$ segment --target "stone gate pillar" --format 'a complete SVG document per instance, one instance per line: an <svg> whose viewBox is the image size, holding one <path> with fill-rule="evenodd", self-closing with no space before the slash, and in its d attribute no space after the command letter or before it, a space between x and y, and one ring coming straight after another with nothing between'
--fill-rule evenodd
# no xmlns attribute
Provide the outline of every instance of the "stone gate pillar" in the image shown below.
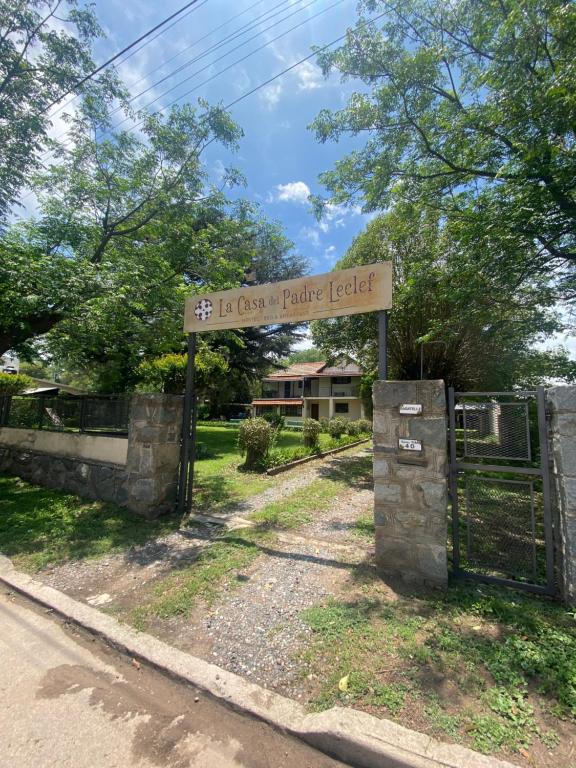
<svg viewBox="0 0 576 768"><path fill-rule="evenodd" d="M376 556L377 565L382 574L399 576L407 581L439 585L447 584L447 446L445 389L443 381L376 381L373 388L374 419L374 477Z"/></svg>
<svg viewBox="0 0 576 768"><path fill-rule="evenodd" d="M183 396L155 394L142 394L133 396L131 403L126 473L126 488L127 496L126 505L129 509L150 519L173 510L176 504L182 421Z"/></svg>
<svg viewBox="0 0 576 768"><path fill-rule="evenodd" d="M547 390L546 394L547 404L551 414L550 430L553 464L554 507L555 549L556 571L564 602L571 606L576 606L576 386L558 386Z"/></svg>

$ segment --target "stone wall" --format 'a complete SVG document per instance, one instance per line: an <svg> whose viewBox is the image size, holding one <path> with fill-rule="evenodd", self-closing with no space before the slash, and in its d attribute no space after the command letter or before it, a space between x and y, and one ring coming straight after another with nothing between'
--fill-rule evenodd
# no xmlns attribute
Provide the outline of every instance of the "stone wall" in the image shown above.
<svg viewBox="0 0 576 768"><path fill-rule="evenodd" d="M29 440L29 430L9 429L9 436L5 429L0 430L0 472L17 476L36 484L71 492L87 498L116 503L148 518L154 518L173 509L176 502L178 477L183 398L179 396L159 395L134 395L131 402L128 438L95 438L101 441L113 441L106 450L99 444L100 453L105 457L113 457L116 461L96 460L86 457L93 449L94 435L36 432L42 439ZM68 452L59 453L53 449L58 445ZM76 447L76 455L71 455L72 445ZM22 433L20 441L13 433Z"/></svg>
<svg viewBox="0 0 576 768"><path fill-rule="evenodd" d="M16 476L35 484L76 494L85 498L116 503L122 505L127 502L125 466L39 452L12 445L0 444L0 473Z"/></svg>
<svg viewBox="0 0 576 768"><path fill-rule="evenodd" d="M151 518L173 509L176 503L180 457L180 441L182 421L183 398L179 396L163 395L136 395L132 401L130 414L129 439L126 470L127 476L127 506L132 510Z"/></svg>
<svg viewBox="0 0 576 768"><path fill-rule="evenodd" d="M443 381L376 381L373 390L374 416L374 471L376 559L379 570L384 574L402 577L406 581L442 585L447 584L447 455L445 390ZM411 438L421 441L422 452L402 450L399 446L399 438ZM400 415L400 407L404 404L422 404L422 415Z"/></svg>
<svg viewBox="0 0 576 768"><path fill-rule="evenodd" d="M547 405L551 416L550 427L553 467L556 570L563 599L569 605L576 606L576 386L559 386L547 390Z"/></svg>

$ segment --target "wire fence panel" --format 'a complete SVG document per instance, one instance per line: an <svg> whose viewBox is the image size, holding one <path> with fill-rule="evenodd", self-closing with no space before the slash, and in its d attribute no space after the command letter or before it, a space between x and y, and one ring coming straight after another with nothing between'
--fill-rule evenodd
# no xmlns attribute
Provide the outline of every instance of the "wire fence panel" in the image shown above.
<svg viewBox="0 0 576 768"><path fill-rule="evenodd" d="M130 402L130 396L37 396L19 395L0 398L0 426L30 429L124 435L128 433Z"/></svg>

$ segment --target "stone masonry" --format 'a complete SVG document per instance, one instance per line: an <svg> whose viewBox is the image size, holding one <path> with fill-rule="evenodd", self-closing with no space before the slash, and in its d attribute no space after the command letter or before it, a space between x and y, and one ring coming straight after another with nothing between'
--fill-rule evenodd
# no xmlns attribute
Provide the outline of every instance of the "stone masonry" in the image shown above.
<svg viewBox="0 0 576 768"><path fill-rule="evenodd" d="M176 502L177 492L183 400L181 396L145 394L133 396L130 414L129 440L126 469L127 477L127 496L126 507L150 519L173 509Z"/></svg>
<svg viewBox="0 0 576 768"><path fill-rule="evenodd" d="M385 575L399 576L409 582L443 585L447 584L447 463L445 390L443 381L376 381L373 390L374 416L374 482L375 504L376 559L379 570ZM399 449L399 438L411 438L422 441L422 453ZM422 404L422 415L400 415L401 404Z"/></svg>
<svg viewBox="0 0 576 768"><path fill-rule="evenodd" d="M553 464L553 482L555 493L555 526L556 530L555 541L557 572L564 601L571 606L576 606L576 386L559 386L547 390L547 404L551 414L550 428Z"/></svg>
<svg viewBox="0 0 576 768"><path fill-rule="evenodd" d="M152 394L133 395L131 403L126 465L112 461L84 459L80 456L59 455L58 453L28 449L25 442L27 430L23 430L23 444L2 444L0 434L0 472L15 475L34 483L78 494L82 497L116 503L148 518L153 518L172 510L176 504L180 450L183 398L179 396ZM87 435L78 434L75 438L79 441L94 439ZM117 452L111 451L111 459ZM119 437L113 440L127 439Z"/></svg>

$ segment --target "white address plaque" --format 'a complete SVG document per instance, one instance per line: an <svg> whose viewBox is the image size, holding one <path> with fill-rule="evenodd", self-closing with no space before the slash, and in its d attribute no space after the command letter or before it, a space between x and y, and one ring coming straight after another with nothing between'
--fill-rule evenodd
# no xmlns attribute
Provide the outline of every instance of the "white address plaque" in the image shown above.
<svg viewBox="0 0 576 768"><path fill-rule="evenodd" d="M423 410L422 404L400 404L400 415L421 415Z"/></svg>
<svg viewBox="0 0 576 768"><path fill-rule="evenodd" d="M417 452L422 452L422 441L410 438L399 438L399 448L403 450Z"/></svg>

